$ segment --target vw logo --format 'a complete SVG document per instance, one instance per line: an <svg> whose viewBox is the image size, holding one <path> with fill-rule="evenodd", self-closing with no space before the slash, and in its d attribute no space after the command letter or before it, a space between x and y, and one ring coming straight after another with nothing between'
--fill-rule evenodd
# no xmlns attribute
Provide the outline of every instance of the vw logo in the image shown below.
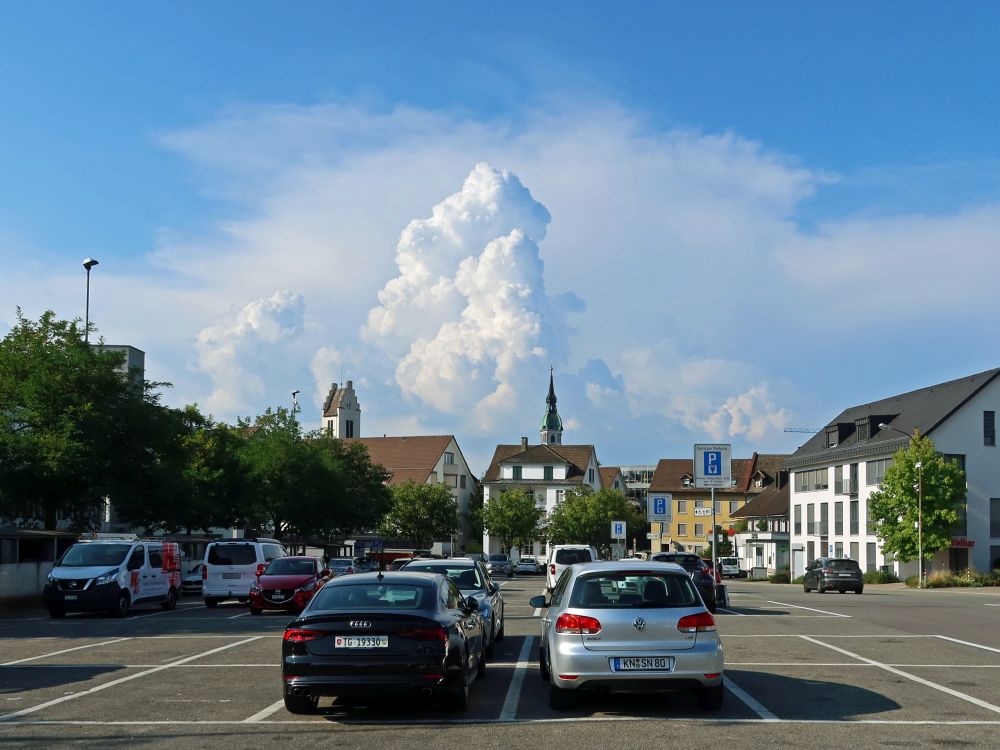
<svg viewBox="0 0 1000 750"><path fill-rule="evenodd" d="M637 617L632 623L636 630L641 631L645 629L646 625L646 621L641 617Z"/></svg>
<svg viewBox="0 0 1000 750"><path fill-rule="evenodd" d="M350 622L350 627L358 629L372 628L371 622L366 620L355 620Z"/></svg>

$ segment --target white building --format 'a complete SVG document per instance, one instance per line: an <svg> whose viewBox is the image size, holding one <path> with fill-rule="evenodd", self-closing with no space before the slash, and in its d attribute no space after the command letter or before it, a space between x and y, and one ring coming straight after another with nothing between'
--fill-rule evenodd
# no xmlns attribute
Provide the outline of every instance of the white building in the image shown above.
<svg viewBox="0 0 1000 750"><path fill-rule="evenodd" d="M521 437L521 444L497 445L489 467L482 480L484 505L508 488L523 489L534 496L539 515L547 515L563 500L566 490L574 487L589 486L595 491L602 489L602 479L594 445L566 445L562 443L563 431L562 421L557 412L553 378L550 373L550 383L545 412L540 429L540 444L530 445L527 437ZM499 542L484 531L483 549L486 554L502 552ZM530 548L518 552L548 558L548 546L537 540Z"/></svg>
<svg viewBox="0 0 1000 750"><path fill-rule="evenodd" d="M352 438L361 436L360 422L361 412L357 397L353 388L353 381L348 380L346 386L338 387L337 383L333 383L324 404L322 416L322 428L329 435L339 438Z"/></svg>
<svg viewBox="0 0 1000 750"><path fill-rule="evenodd" d="M967 479L966 509L955 528L951 546L924 563L925 571L971 567L983 572L1000 563L1000 456L996 443L995 415L1000 408L1000 368L847 409L796 451L783 465L790 470L790 519L791 573L793 578L803 574L806 564L817 557L848 557L856 560L868 571L887 566L902 577L918 573L917 560L902 564L884 555L868 512L868 496L876 490L895 453L906 446L915 429L933 440L936 450L964 466Z"/></svg>

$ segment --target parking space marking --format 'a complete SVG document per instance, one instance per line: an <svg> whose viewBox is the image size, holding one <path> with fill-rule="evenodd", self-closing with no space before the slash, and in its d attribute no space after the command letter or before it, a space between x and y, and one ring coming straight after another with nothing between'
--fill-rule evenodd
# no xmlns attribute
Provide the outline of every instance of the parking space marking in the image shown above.
<svg viewBox="0 0 1000 750"><path fill-rule="evenodd" d="M721 608L721 607L717 609L717 612L733 615L740 616L749 616L744 613L737 612L727 608Z"/></svg>
<svg viewBox="0 0 1000 750"><path fill-rule="evenodd" d="M0 724L10 719L30 714L64 702L93 694L115 686L202 658L232 648L258 640L261 636L255 636L240 641L222 646L169 663L111 681L80 692L62 696L38 705L0 716Z"/></svg>
<svg viewBox="0 0 1000 750"><path fill-rule="evenodd" d="M724 676L724 685L729 690L738 698L761 718L764 722L776 722L780 720L776 716L750 695L736 684L730 677Z"/></svg>
<svg viewBox="0 0 1000 750"><path fill-rule="evenodd" d="M516 717L517 706L526 672L530 662L531 647L534 641L534 636L527 636L523 643L499 718L502 721L513 721Z"/></svg>
<svg viewBox="0 0 1000 750"><path fill-rule="evenodd" d="M901 670L888 664L875 661L830 644L818 640L810 636L800 635L798 637L863 662L876 666L889 672L960 699L996 713L1000 714L1000 707L972 696L933 682Z"/></svg>
<svg viewBox="0 0 1000 750"><path fill-rule="evenodd" d="M115 643L129 640L128 636L107 641L70 648L48 653L7 662L0 664L0 667L20 664L43 658L60 655L71 652Z"/></svg>
<svg viewBox="0 0 1000 750"><path fill-rule="evenodd" d="M944 640L975 648L993 652L996 653L1000 653L1000 649L984 645L958 639L941 635L935 635L934 637Z"/></svg>
<svg viewBox="0 0 1000 750"><path fill-rule="evenodd" d="M849 615L821 610L809 607L768 600L768 603L781 605L782 606L811 611L823 614L829 616L844 618L851 618L851 615Z"/></svg>
<svg viewBox="0 0 1000 750"><path fill-rule="evenodd" d="M284 707L284 699L277 701L270 706L244 720L243 723L254 723L259 722L264 719L273 714Z"/></svg>
<svg viewBox="0 0 1000 750"><path fill-rule="evenodd" d="M245 612L235 615L229 616L225 619L235 619L246 616L250 615L250 612Z"/></svg>

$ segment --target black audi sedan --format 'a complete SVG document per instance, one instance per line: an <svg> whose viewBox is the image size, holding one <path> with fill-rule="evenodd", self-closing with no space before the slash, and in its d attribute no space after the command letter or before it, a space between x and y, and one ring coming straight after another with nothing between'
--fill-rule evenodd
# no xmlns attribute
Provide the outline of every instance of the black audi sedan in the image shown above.
<svg viewBox="0 0 1000 750"><path fill-rule="evenodd" d="M315 711L320 696L356 697L415 694L440 697L448 708L460 711L467 709L471 681L486 674L484 627L474 597L464 597L453 580L438 574L401 571L357 574L334 579L318 591L306 608L286 626L282 646L282 671L285 707L290 713L301 714Z"/></svg>

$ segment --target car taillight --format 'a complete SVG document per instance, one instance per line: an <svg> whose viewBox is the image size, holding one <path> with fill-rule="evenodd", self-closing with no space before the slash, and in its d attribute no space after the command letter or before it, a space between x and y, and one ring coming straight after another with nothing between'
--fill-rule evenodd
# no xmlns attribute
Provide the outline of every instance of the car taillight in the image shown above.
<svg viewBox="0 0 1000 750"><path fill-rule="evenodd" d="M442 627L434 628L421 628L403 629L397 632L402 637L412 638L423 641L435 641L448 642L448 635L446 629Z"/></svg>
<svg viewBox="0 0 1000 750"><path fill-rule="evenodd" d="M298 643L315 640L323 637L327 635L327 631L309 629L289 628L284 632L283 640L289 642Z"/></svg>
<svg viewBox="0 0 1000 750"><path fill-rule="evenodd" d="M555 563L551 563L553 564L550 564L550 574L555 577L556 571L556 567Z"/></svg>
<svg viewBox="0 0 1000 750"><path fill-rule="evenodd" d="M679 631L687 633L716 631L716 626L714 618L711 613L706 611L691 615L687 615L679 619L677 627Z"/></svg>
<svg viewBox="0 0 1000 750"><path fill-rule="evenodd" d="M830 568L822 568L820 572L826 574L830 574L834 572L834 570Z"/></svg>
<svg viewBox="0 0 1000 750"><path fill-rule="evenodd" d="M348 567L345 572L349 574L354 573L354 571L353 567Z"/></svg>
<svg viewBox="0 0 1000 750"><path fill-rule="evenodd" d="M570 634L596 634L600 632L602 628L600 622L595 618L589 616L566 613L560 615L556 622L556 632Z"/></svg>
<svg viewBox="0 0 1000 750"><path fill-rule="evenodd" d="M207 573L207 566L202 566L202 576L201 576L203 581L207 581L208 576Z"/></svg>

